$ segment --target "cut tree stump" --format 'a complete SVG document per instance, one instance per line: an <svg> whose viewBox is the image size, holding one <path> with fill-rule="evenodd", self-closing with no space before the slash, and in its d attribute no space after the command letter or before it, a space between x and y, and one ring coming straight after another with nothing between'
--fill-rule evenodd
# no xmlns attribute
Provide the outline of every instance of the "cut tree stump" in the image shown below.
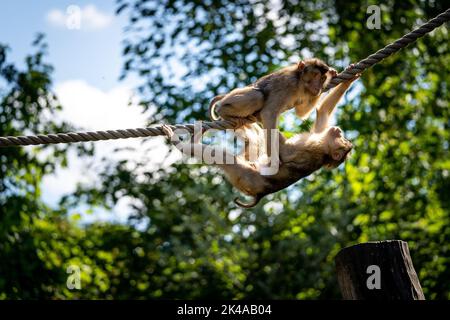
<svg viewBox="0 0 450 320"><path fill-rule="evenodd" d="M341 292L344 299L355 300L424 300L425 298L411 259L407 242L399 240L389 240L387 241L362 243L342 249L337 255L335 259L337 276Z"/></svg>

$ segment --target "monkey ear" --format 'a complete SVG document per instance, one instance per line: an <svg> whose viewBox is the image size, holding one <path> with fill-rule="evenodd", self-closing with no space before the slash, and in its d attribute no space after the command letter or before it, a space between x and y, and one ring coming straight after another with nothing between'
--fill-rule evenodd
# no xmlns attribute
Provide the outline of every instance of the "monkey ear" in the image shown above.
<svg viewBox="0 0 450 320"><path fill-rule="evenodd" d="M305 63L304 61L300 61L298 64L298 69L299 71L303 71L303 70L305 67Z"/></svg>
<svg viewBox="0 0 450 320"><path fill-rule="evenodd" d="M333 151L331 155L333 159L333 160L338 161L340 161L342 157L340 152L338 151L334 151L334 153Z"/></svg>

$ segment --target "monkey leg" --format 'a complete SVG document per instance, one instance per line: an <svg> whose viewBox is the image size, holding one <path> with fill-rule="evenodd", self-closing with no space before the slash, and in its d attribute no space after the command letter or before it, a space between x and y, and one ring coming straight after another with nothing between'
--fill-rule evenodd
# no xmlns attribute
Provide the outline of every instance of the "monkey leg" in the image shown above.
<svg viewBox="0 0 450 320"><path fill-rule="evenodd" d="M248 195L256 197L259 194L267 194L267 181L265 177L260 174L254 165L243 159L239 157L236 157L236 164L226 164L218 165L224 172L227 179L233 186L242 192Z"/></svg>
<svg viewBox="0 0 450 320"><path fill-rule="evenodd" d="M267 194L270 187L270 185L266 179L260 175L255 164L248 162L240 156L235 156L234 154L228 153L226 149L222 148L207 146L203 144L199 143L182 142L178 141L175 145L179 150L190 157L194 156L212 164L211 160L217 160L217 155L220 154L225 161L217 164L224 172L227 179L232 185L242 192L246 194L254 197L253 201L249 203L244 203L236 198L235 203L242 207L249 208L255 206L263 196ZM171 142L174 137L174 132L169 126L163 125L162 129ZM258 127L253 129L258 131Z"/></svg>
<svg viewBox="0 0 450 320"><path fill-rule="evenodd" d="M260 126L256 123L252 123L241 127L235 131L237 137L241 139L244 143L244 147L242 152L240 156L247 161L253 162L257 162L260 157L265 154L265 148L264 144L265 142L264 132Z"/></svg>
<svg viewBox="0 0 450 320"><path fill-rule="evenodd" d="M245 194L253 197L253 199L248 203L243 202L239 199L235 197L234 202L241 207L248 208L254 207L266 194L270 193L270 184L265 177L261 176L254 166L241 158L237 158L237 163L233 165L220 165L221 169L223 170L228 181L236 188Z"/></svg>
<svg viewBox="0 0 450 320"><path fill-rule="evenodd" d="M279 157L279 151L278 146L274 140L280 136L277 129L278 119L278 114L271 109L267 108L261 112L261 118L263 126L265 130L265 141L266 151L268 158L271 158L273 153L275 157L273 160L277 161ZM276 137L273 136L276 135Z"/></svg>
<svg viewBox="0 0 450 320"><path fill-rule="evenodd" d="M234 200L235 203L240 206L245 208L249 208L253 207L267 194L270 186L265 178L258 173L255 168L250 166L244 162L245 163L238 163L235 165L225 165L221 167L224 172L227 179L233 186L245 194L253 197L252 201L247 203L242 201L236 197Z"/></svg>
<svg viewBox="0 0 450 320"><path fill-rule="evenodd" d="M254 201L247 204L235 199L235 203L243 207L252 207L257 204L260 199L266 194L270 187L267 180L259 173L255 164L247 161L241 156L237 156L228 152L223 148L207 146L203 144L194 144L186 142L177 144L176 147L186 155L191 157L194 156L208 164L212 164L216 165L223 170L226 178L235 188L247 195L254 197Z"/></svg>
<svg viewBox="0 0 450 320"><path fill-rule="evenodd" d="M216 104L216 111L218 115L224 119L241 118L245 118L250 117L253 121L257 120L252 116L258 111L261 110L264 105L264 96L261 92L250 87L246 87L233 90L223 98L220 102Z"/></svg>

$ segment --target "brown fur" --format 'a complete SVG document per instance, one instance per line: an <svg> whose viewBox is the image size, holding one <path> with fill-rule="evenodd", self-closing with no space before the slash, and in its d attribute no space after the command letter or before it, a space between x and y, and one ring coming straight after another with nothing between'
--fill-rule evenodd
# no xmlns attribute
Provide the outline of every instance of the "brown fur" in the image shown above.
<svg viewBox="0 0 450 320"><path fill-rule="evenodd" d="M278 172L274 175L264 176L260 174L258 164L251 164L241 159L247 158L245 154L241 155L236 164L232 164L218 165L223 169L228 180L237 188L245 194L254 197L255 201L248 204L238 201L239 206L250 207L256 205L260 199L267 195L283 189L318 170L323 167L329 169L334 168L344 162L353 145L347 140L343 138L341 142L331 147L327 146L334 137L327 129L325 131L319 134L311 132L297 135L285 141L280 137L283 141L280 145L280 158L281 162ZM342 157L336 160L332 158L331 153L341 147L344 151Z"/></svg>
<svg viewBox="0 0 450 320"><path fill-rule="evenodd" d="M278 119L280 114L294 107L297 115L303 119L309 116L319 100L322 90L336 73L335 69L332 69L322 61L318 59L308 59L297 64L286 67L259 79L252 85L242 88L238 88L233 90L227 94L220 96L216 96L211 102L209 108L209 113L212 120L217 120L220 118L227 120L232 120L236 118L246 118L252 121L260 121L265 129L276 129L278 124ZM266 149L269 156L271 155L271 142L269 138L266 144Z"/></svg>

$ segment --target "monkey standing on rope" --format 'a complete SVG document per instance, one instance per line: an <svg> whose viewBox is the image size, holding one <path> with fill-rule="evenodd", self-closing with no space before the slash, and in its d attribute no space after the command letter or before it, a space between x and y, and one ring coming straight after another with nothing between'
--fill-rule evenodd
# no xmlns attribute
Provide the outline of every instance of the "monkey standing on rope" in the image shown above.
<svg viewBox="0 0 450 320"><path fill-rule="evenodd" d="M292 108L295 108L296 114L303 119L309 115L316 105L323 90L329 82L338 72L319 59L308 59L287 67L258 79L255 83L247 87L235 89L225 95L220 95L213 98L209 107L209 115L212 120L216 120L220 119L213 113L217 112L218 116L225 120L232 120L238 118L245 118L255 121L259 120L268 133L273 129L277 128L280 114ZM270 159L272 144L270 134L268 134L266 144L267 155Z"/></svg>
<svg viewBox="0 0 450 320"><path fill-rule="evenodd" d="M323 167L333 169L346 160L348 154L352 148L351 142L343 137L341 128L329 126L330 117L336 105L344 93L360 75L356 75L353 79L343 82L333 89L320 103L317 109L317 116L311 132L298 134L288 140L279 132L280 146L279 154L281 163L277 173L269 176L261 175L259 161L249 161L250 156L248 148L244 148L242 153L236 156L221 148L209 146L200 143L182 142L177 142L178 138L169 126L163 126L163 130L179 150L191 157L193 150L200 150L203 157L209 155L210 159L205 159L208 163L212 163L211 159L216 159L218 154L222 154L222 159L233 159L232 163L215 164L224 170L227 178L234 187L246 194L254 197L254 201L247 204L235 198L235 203L242 207L249 208L254 206L266 195L283 189ZM256 143L256 148L264 150L264 135L263 130L258 124L254 123L243 129L243 138Z"/></svg>

